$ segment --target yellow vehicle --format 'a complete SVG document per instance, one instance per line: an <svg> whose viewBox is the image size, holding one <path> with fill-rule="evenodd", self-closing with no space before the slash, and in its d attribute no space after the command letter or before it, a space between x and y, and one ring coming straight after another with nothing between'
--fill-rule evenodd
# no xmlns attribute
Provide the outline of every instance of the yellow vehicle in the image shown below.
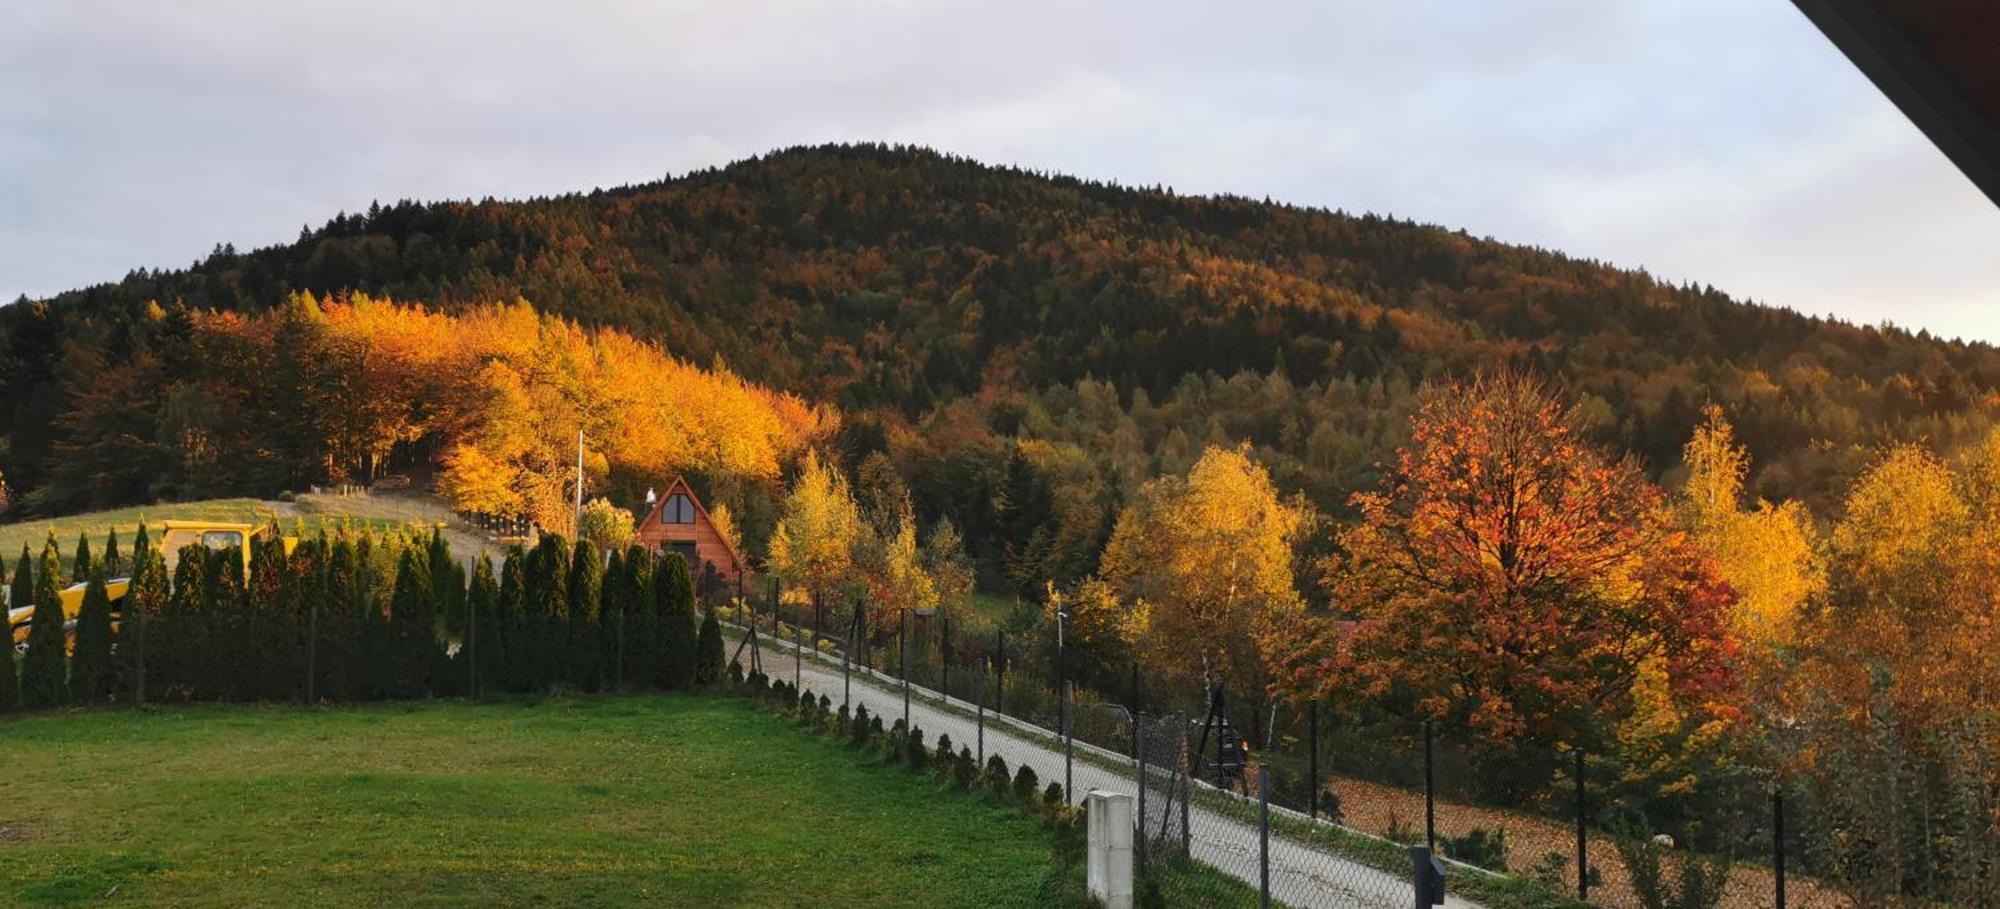
<svg viewBox="0 0 2000 909"><path fill-rule="evenodd" d="M192 521L167 521L161 527L156 549L162 552L170 574L178 563L180 550L189 545L200 545L217 552L235 547L243 559L245 577L249 575L252 558L252 543L271 528L267 525L239 523ZM33 604L8 604L7 616L15 650L24 652L33 613ZM66 634L73 639L75 623L80 612L86 584L76 583L62 589L60 596ZM114 625L123 599L130 588L130 578L121 578L107 580L107 590L114 610ZM285 553L290 554L297 545L297 537L283 537L282 541Z"/></svg>

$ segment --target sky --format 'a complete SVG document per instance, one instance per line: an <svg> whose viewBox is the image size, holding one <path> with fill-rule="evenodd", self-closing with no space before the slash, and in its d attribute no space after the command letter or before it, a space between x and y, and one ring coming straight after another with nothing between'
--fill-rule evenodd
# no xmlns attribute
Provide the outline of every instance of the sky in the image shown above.
<svg viewBox="0 0 2000 909"><path fill-rule="evenodd" d="M1319 0L1285 3L862 0L691 2L158 2L0 0L0 299L42 295L120 277L135 267L182 267L224 241L245 249L296 239L301 228L382 199L513 198L643 182L802 143L880 141L920 144L986 161L1192 193L1228 193L1407 218L1605 261L1807 312L2000 343L2000 212L1786 0L1509 0Z"/></svg>

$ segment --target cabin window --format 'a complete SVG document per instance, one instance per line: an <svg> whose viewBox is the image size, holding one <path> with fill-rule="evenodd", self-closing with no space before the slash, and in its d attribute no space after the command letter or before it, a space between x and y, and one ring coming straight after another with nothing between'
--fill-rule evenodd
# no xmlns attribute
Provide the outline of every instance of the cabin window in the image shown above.
<svg viewBox="0 0 2000 909"><path fill-rule="evenodd" d="M688 496L681 494L675 494L668 497L662 509L662 522L670 524L691 524L695 522L695 510L692 502Z"/></svg>
<svg viewBox="0 0 2000 909"><path fill-rule="evenodd" d="M203 533L201 540L202 544L207 548L218 551L234 548L241 548L243 544L243 536L241 532L235 531L208 531Z"/></svg>

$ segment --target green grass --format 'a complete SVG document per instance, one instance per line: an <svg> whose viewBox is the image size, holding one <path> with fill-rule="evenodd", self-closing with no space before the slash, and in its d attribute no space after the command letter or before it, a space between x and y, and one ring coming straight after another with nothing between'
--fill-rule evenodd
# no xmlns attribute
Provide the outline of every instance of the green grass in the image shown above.
<svg viewBox="0 0 2000 909"><path fill-rule="evenodd" d="M82 712L0 721L0 762L8 781L0 801L0 904L37 905L737 905L1034 906L1051 868L1049 835L1020 811L941 791L935 782L893 769L741 701L692 695L479 703L451 702L322 709L204 706L150 711Z"/></svg>
<svg viewBox="0 0 2000 909"><path fill-rule="evenodd" d="M380 530L412 524L427 527L443 521L454 553L469 562L483 551L499 555L499 548L483 534L461 522L437 499L412 492L375 495L299 495L294 502L240 498L162 503L0 525L0 552L10 567L24 545L38 554L51 528L55 531L65 565L71 564L75 542L80 532L88 534L93 551L101 553L109 533L117 531L122 552L128 555L141 519L152 525L157 539L158 524L169 519L262 524L275 520L283 533L290 535L303 528L307 533L342 525L363 529Z"/></svg>

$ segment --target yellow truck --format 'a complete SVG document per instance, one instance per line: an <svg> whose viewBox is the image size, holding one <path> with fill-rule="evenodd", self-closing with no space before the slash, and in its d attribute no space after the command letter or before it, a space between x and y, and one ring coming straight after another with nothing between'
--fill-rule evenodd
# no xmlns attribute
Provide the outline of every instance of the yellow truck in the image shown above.
<svg viewBox="0 0 2000 909"><path fill-rule="evenodd" d="M163 553L170 574L175 568L182 547L198 544L216 552L236 548L243 559L245 577L249 575L252 558L252 543L270 530L268 525L241 523L191 521L168 521L157 528L159 535L156 548ZM8 604L7 616L15 651L24 652L33 613L33 604ZM87 584L77 583L64 588L60 594L66 634L73 639L75 623L80 612ZM122 601L129 589L131 579L122 577L107 580L107 590L114 609L114 623ZM296 547L297 537L283 537L282 541L287 555Z"/></svg>

